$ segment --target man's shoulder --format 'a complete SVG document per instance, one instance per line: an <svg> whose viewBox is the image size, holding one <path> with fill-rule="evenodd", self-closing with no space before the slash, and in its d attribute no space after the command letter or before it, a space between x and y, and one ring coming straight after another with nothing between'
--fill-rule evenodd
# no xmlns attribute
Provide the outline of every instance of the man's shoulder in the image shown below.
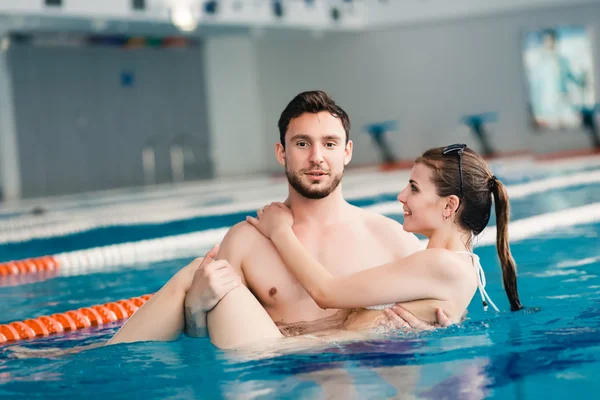
<svg viewBox="0 0 600 400"><path fill-rule="evenodd" d="M361 218L362 218L367 229L376 237L384 243L389 243L397 248L403 256L409 254L422 248L422 247L417 237L412 233L405 231L402 224L393 219L377 213L363 209Z"/></svg>
<svg viewBox="0 0 600 400"><path fill-rule="evenodd" d="M228 234L237 235L245 235L260 234L251 224L246 221L241 221L233 226L229 229Z"/></svg>
<svg viewBox="0 0 600 400"><path fill-rule="evenodd" d="M364 223L369 229L374 231L375 233L387 231L388 232L390 231L398 235L403 235L408 234L403 228L402 224L397 221L393 219L372 211L361 209L361 217Z"/></svg>
<svg viewBox="0 0 600 400"><path fill-rule="evenodd" d="M217 259L226 259L234 269L243 275L243 264L247 257L257 245L256 244L262 236L252 225L245 221L243 221L230 228L221 242Z"/></svg>
<svg viewBox="0 0 600 400"><path fill-rule="evenodd" d="M250 241L249 239L258 238L256 237L262 236L251 224L246 221L242 221L231 227L227 233L224 240L236 242L244 242L246 243Z"/></svg>

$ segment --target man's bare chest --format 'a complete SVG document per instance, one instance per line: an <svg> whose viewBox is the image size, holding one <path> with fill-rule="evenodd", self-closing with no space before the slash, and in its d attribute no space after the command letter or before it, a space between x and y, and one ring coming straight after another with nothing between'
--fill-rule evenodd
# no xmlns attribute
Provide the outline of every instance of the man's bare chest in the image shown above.
<svg viewBox="0 0 600 400"><path fill-rule="evenodd" d="M393 260L393 249L387 249L376 240L372 235L361 234L347 235L341 234L334 237L299 237L309 252L332 274L336 276L348 275L389 262ZM243 269L245 278L250 289L265 307L276 306L294 305L309 298L308 294L295 278L288 270L276 249L269 240L265 239L259 243L255 251L244 260Z"/></svg>

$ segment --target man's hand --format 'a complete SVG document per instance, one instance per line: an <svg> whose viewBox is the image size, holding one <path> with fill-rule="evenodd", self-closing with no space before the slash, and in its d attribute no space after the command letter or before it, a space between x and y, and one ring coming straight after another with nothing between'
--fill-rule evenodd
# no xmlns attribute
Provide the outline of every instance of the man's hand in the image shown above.
<svg viewBox="0 0 600 400"><path fill-rule="evenodd" d="M219 301L228 293L232 290L242 285L241 278L229 264L226 260L214 260L220 248L216 244L206 255L194 274L192 284L186 295L185 302L186 332L192 336L204 336L206 329L206 313L214 308Z"/></svg>
<svg viewBox="0 0 600 400"><path fill-rule="evenodd" d="M452 323L440 307L436 311L437 325L433 325L428 322L423 321L418 318L401 306L400 305L396 305L389 309L383 310L388 319L385 324L386 325L394 329L410 329L422 331L433 330L441 327L446 328L452 325Z"/></svg>

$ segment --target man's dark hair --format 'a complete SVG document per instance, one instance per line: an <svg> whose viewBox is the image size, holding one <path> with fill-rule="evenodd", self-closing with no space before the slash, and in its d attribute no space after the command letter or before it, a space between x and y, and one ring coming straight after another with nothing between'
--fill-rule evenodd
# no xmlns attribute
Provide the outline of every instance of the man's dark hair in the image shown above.
<svg viewBox="0 0 600 400"><path fill-rule="evenodd" d="M291 120L298 117L306 113L311 113L315 114L320 112L327 111L333 116L340 119L343 125L346 135L346 144L348 143L350 135L351 124L348 115L342 108L338 106L332 98L323 91L315 90L317 91L306 91L301 93L294 97L286 107L282 113L278 122L278 126L280 134L280 142L285 148L285 136Z"/></svg>

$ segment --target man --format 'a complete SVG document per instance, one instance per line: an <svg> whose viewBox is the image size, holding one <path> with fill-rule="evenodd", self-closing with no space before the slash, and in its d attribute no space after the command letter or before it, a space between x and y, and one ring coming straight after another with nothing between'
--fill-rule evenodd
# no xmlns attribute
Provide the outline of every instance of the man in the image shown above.
<svg viewBox="0 0 600 400"><path fill-rule="evenodd" d="M341 182L345 167L352 158L353 142L349 139L350 123L347 113L322 91L310 91L298 94L284 110L279 120L280 142L276 144L276 158L285 169L289 184L288 204L294 212L294 231L306 248L335 275L350 274L404 257L422 248L414 234L406 233L400 224L384 216L352 206L343 199ZM349 314L347 310L322 310L288 271L272 243L245 221L231 228L221 244L217 259L226 260L262 305L284 334L295 335L339 327ZM231 272L211 267L210 260L202 263L194 275L194 279L185 299L186 332L193 337L206 334L206 314L236 285ZM393 309L397 315L381 323L394 327L409 326L423 328L427 325L398 307ZM443 314L437 313L442 325L450 324Z"/></svg>

